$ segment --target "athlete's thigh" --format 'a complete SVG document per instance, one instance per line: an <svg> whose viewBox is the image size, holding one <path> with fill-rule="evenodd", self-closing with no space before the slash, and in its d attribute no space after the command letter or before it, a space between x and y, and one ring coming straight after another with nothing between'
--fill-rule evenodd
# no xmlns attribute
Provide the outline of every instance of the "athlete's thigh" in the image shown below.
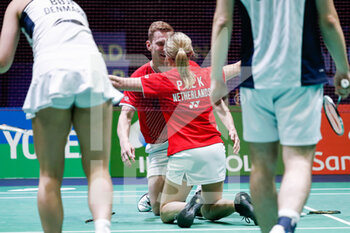
<svg viewBox="0 0 350 233"><path fill-rule="evenodd" d="M283 156L283 160L285 168L286 169L292 168L296 168L302 164L305 163L309 164L310 166L312 165L315 153L316 145L309 145L307 146L282 146Z"/></svg>
<svg viewBox="0 0 350 233"><path fill-rule="evenodd" d="M165 181L165 176L160 175L156 175L154 176L148 177L148 186L149 194L151 201L152 204L157 203L155 202L160 202L160 195L163 189Z"/></svg>
<svg viewBox="0 0 350 233"><path fill-rule="evenodd" d="M64 153L65 147L67 140L68 135L71 129L71 109L66 109L46 108L37 112L35 117L32 120L33 133L35 150L40 166L40 170L42 175L63 176L64 158Z"/></svg>
<svg viewBox="0 0 350 233"><path fill-rule="evenodd" d="M83 165L85 172L89 172L91 167L91 161L102 162L104 168L108 168L109 162L111 139L112 111L112 105L110 101L100 105L89 108L79 108L75 107L73 117L73 125L79 139L82 156Z"/></svg>
<svg viewBox="0 0 350 233"><path fill-rule="evenodd" d="M175 183L170 181L171 180L166 179L165 182L161 198L161 207L170 202L178 201L181 202L185 202L188 195L192 188L191 186L187 186L187 183L185 182L182 183L182 185L179 185Z"/></svg>
<svg viewBox="0 0 350 233"><path fill-rule="evenodd" d="M210 184L202 185L202 195L205 204L213 204L217 202L218 200L222 199L223 186L224 182L223 181L221 182Z"/></svg>

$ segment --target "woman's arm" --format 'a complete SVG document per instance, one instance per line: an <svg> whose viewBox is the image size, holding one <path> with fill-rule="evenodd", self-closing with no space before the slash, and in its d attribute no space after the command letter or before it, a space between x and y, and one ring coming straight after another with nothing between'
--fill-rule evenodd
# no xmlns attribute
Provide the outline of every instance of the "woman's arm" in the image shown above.
<svg viewBox="0 0 350 233"><path fill-rule="evenodd" d="M228 108L227 105L223 99L220 99L222 100L216 102L213 106L214 109L218 115L218 116L227 129L228 130L230 139L232 140L234 144L233 149L234 153L238 154L238 153L240 149L240 142L236 129L234 125L233 117L232 117L231 113Z"/></svg>
<svg viewBox="0 0 350 233"><path fill-rule="evenodd" d="M18 1L12 1L8 6L5 12L1 33L0 38L0 73L4 73L8 71L11 66L14 59L15 54L19 39L20 34L19 17L19 5Z"/></svg>
<svg viewBox="0 0 350 233"><path fill-rule="evenodd" d="M142 87L141 78L127 78L111 75L109 75L109 79L110 79L112 84L116 89L120 90L133 91L138 92L142 92Z"/></svg>

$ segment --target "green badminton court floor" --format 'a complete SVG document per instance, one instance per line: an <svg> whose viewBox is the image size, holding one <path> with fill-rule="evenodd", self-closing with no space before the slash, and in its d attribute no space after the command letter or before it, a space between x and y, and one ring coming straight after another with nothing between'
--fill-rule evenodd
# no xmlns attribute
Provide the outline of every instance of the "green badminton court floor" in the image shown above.
<svg viewBox="0 0 350 233"><path fill-rule="evenodd" d="M247 223L236 213L219 221L213 222L202 219L196 219L192 227L188 229L181 229L175 224L163 224L159 218L150 213L141 213L137 211L136 203L141 195L148 191L146 184L115 184L114 189L113 210L116 214L112 216L112 232L217 232L260 232L257 226L252 223ZM305 213L311 210L340 210L342 214L328 215L306 215L302 217L298 225L296 233L350 233L350 182L330 182L328 183L318 182L313 184L311 193L304 210ZM36 205L36 196L37 190L35 185L24 185L20 186L4 185L0 187L0 233L9 232L19 232L23 233L34 232L42 232ZM87 187L84 183L79 185L66 185L62 186L62 193L65 213L63 231L69 233L94 232L94 227L93 223L85 223L85 220L91 218L87 203ZM224 198L229 199L233 199L236 193L240 191L244 191L249 192L249 183L226 183L224 189ZM192 191L190 197L193 195L194 191Z"/></svg>

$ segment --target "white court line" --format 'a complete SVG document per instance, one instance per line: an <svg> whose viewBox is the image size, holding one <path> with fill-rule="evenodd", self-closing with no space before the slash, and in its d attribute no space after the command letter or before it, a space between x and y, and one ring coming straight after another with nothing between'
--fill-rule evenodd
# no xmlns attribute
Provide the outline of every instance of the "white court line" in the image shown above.
<svg viewBox="0 0 350 233"><path fill-rule="evenodd" d="M337 190L339 191L343 190L346 191L350 190L350 188L314 188L310 190L313 191L333 191ZM11 193L16 194L31 194L31 193L35 194L38 192L28 191L21 191L21 192L9 190L5 192L0 192L0 194L7 194ZM148 190L146 189L136 189L138 190L122 191L113 191L113 193L131 193L148 192ZM224 193L227 192L234 192L245 191L249 191L249 189L223 189ZM83 193L87 193L87 191L63 191L62 194L68 194ZM314 195L323 195L321 194L311 194Z"/></svg>
<svg viewBox="0 0 350 233"><path fill-rule="evenodd" d="M34 196L6 196L8 197L1 196L0 199L32 199L36 198L36 195L32 195ZM312 194L312 193L309 195L314 196L324 196L333 195L342 196L342 195L346 196L350 195L350 193L320 193ZM113 195L113 198L137 198L140 196L135 194L136 195ZM74 199L81 198L87 198L87 195L73 196L68 196L62 195L62 198L70 198ZM234 194L223 192L223 195L226 196L233 196ZM74 193L66 193L69 194L76 194ZM115 194L119 192L113 192ZM9 195L13 193L7 193ZM35 194L37 193L32 193Z"/></svg>
<svg viewBox="0 0 350 233"><path fill-rule="evenodd" d="M20 191L22 192L16 191L12 191L10 190L6 192L0 192L0 194L35 194L38 192L36 191ZM148 190L146 189L144 190L140 190L124 191L113 191L113 193L141 193L148 192ZM63 191L62 194L69 194L82 193L86 193L89 191Z"/></svg>
<svg viewBox="0 0 350 233"><path fill-rule="evenodd" d="M350 190L350 188L312 188L311 191L322 191L337 190Z"/></svg>
<svg viewBox="0 0 350 233"><path fill-rule="evenodd" d="M14 197L8 196L10 197L0 197L0 199L33 199L37 198L36 194L35 196L28 196ZM141 196L137 195L113 195L113 198L138 198ZM74 199L81 198L85 198L89 197L87 195L81 196L64 196L63 194L62 198L69 198Z"/></svg>
<svg viewBox="0 0 350 233"><path fill-rule="evenodd" d="M350 193L310 193L310 196L316 196L331 195L350 195Z"/></svg>
<svg viewBox="0 0 350 233"><path fill-rule="evenodd" d="M198 231L211 232L228 231L232 232L233 231L260 231L260 229L256 227L252 228L248 227L242 228L237 228L231 227L233 228L215 228L187 229L180 229L182 228L174 229L163 229L143 230L111 230L111 232L126 232L124 233L131 232L189 232ZM350 229L350 227L299 227L298 230L341 230ZM93 233L95 231L63 231L63 233L88 233L92 232ZM34 232L30 231L32 232L15 232L18 233L43 233L41 232ZM1 233L15 233L13 232L0 232Z"/></svg>
<svg viewBox="0 0 350 233"><path fill-rule="evenodd" d="M337 217L331 216L333 215L326 214L322 214L323 216L333 219L337 221L345 224L350 226L350 222L344 220ZM304 208L310 211L318 211L310 207L306 206L304 206Z"/></svg>

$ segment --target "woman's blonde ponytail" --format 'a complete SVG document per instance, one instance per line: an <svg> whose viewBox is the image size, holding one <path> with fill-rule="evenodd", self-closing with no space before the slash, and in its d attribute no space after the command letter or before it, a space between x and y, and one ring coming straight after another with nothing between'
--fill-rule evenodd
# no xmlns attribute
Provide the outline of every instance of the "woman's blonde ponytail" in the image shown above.
<svg viewBox="0 0 350 233"><path fill-rule="evenodd" d="M170 37L169 37L165 45L165 51L166 55L174 60L178 71L186 89L190 88L194 85L195 81L195 76L190 69L189 63L190 57L194 54L191 40L188 36L181 32L177 32Z"/></svg>

